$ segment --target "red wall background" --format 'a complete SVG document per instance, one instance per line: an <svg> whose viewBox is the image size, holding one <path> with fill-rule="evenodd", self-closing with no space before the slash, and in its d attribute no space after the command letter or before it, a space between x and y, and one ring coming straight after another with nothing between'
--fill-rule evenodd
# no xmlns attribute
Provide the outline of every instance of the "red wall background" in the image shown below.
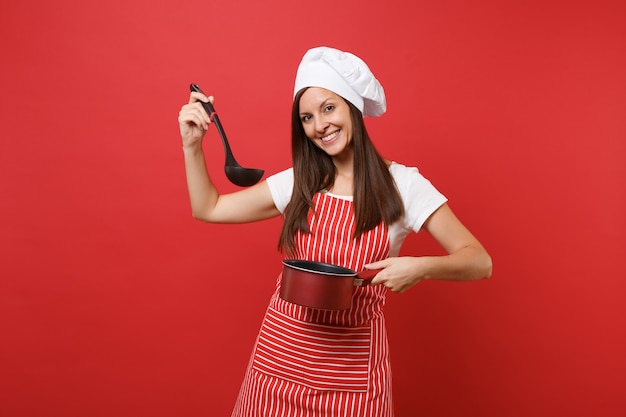
<svg viewBox="0 0 626 417"><path fill-rule="evenodd" d="M624 254L626 199L626 6L622 1L349 1L315 4L289 1L159 2L117 0L102 2L29 0L4 4L0 20L2 55L0 95L0 414L4 416L229 416L280 263L276 247L280 220L243 226L205 225L190 218L176 117L193 81L212 94L241 165L263 168L269 174L289 166L289 117L293 77L300 58L308 47L326 45L351 50L365 59L386 88L389 106L385 117L367 122L372 136L385 156L417 167L449 197L451 206L490 251L495 263L493 279L472 283L423 282L404 295L390 294L388 313L397 416L626 416L626 266ZM223 152L214 129L205 143L213 177L224 192L236 189L223 178ZM428 236L415 235L405 245L406 254L440 253Z"/></svg>

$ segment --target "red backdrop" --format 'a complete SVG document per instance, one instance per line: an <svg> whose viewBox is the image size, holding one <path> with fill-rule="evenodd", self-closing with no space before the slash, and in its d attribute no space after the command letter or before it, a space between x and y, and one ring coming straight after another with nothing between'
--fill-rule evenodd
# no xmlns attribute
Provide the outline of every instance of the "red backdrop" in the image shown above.
<svg viewBox="0 0 626 417"><path fill-rule="evenodd" d="M495 265L492 279L473 283L423 282L406 294L389 296L388 318L398 416L621 416L626 415L625 213L626 99L626 7L621 1L352 1L312 4L290 1L158 2L117 0L102 2L32 0L5 4L1 16L0 149L0 414L4 416L225 416L229 414L280 265L276 247L280 220L241 226L206 225L191 219L176 118L193 81L212 94L241 165L263 168L269 174L289 166L289 118L294 70L308 47L328 44L363 56L386 88L389 106L385 117L367 122L373 139L386 157L418 167L450 198L450 205L490 251ZM223 192L237 189L224 179L222 147L213 129L205 145L213 176ZM417 235L408 240L403 253L420 255L441 252L428 236Z"/></svg>

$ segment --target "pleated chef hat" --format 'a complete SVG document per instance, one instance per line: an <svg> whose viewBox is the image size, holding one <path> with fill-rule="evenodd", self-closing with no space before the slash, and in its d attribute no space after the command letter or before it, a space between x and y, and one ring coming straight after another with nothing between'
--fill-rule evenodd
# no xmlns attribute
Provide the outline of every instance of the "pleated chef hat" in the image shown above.
<svg viewBox="0 0 626 417"><path fill-rule="evenodd" d="M377 117L386 112L386 100L383 88L364 61L350 53L327 47L316 47L307 51L303 57L297 71L294 92L294 96L304 87L319 87L327 89L341 96L357 107L365 117L370 116Z"/></svg>

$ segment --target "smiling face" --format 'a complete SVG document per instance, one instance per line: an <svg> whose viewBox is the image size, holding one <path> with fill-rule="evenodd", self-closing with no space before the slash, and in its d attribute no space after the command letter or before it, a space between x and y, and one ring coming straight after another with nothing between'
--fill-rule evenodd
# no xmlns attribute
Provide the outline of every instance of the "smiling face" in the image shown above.
<svg viewBox="0 0 626 417"><path fill-rule="evenodd" d="M351 156L352 150L352 123L350 115L350 108L344 99L331 91L321 88L309 87L301 97L299 106L300 118L305 134L313 143L332 157L338 157Z"/></svg>

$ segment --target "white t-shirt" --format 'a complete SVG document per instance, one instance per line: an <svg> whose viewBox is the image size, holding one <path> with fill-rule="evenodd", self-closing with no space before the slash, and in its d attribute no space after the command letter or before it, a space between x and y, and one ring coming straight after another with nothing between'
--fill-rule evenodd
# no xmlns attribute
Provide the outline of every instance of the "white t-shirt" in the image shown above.
<svg viewBox="0 0 626 417"><path fill-rule="evenodd" d="M447 201L446 197L442 194L425 178L419 172L417 168L392 162L389 169L396 184L404 205L404 216L389 227L390 245L390 256L398 256L402 243L410 231L419 232L422 226L431 214ZM266 178L275 204L279 211L283 213L292 196L293 186L293 169L290 168ZM347 200L352 201L352 196L344 196L336 195L327 192L328 195Z"/></svg>

